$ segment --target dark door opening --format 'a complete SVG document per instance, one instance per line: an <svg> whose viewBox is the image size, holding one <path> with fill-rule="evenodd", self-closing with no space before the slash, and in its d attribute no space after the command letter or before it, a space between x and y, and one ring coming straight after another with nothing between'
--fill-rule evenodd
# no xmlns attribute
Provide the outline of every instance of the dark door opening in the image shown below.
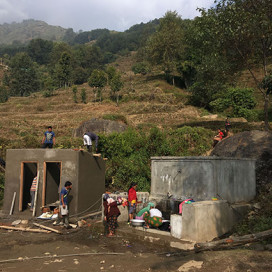
<svg viewBox="0 0 272 272"><path fill-rule="evenodd" d="M61 171L61 162L46 162L45 169L46 167L45 180L45 184L44 201L43 205L45 206L45 205L53 203L59 200L59 190Z"/></svg>
<svg viewBox="0 0 272 272"><path fill-rule="evenodd" d="M21 169L21 179L20 194L19 211L22 211L28 208L28 203L32 202L31 201L30 192L31 185L34 178L37 174L37 162L22 162Z"/></svg>

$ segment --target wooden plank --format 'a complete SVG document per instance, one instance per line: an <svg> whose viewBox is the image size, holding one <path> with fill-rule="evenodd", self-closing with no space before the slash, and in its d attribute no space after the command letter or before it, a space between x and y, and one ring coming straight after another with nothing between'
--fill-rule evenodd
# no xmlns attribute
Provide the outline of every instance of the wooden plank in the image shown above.
<svg viewBox="0 0 272 272"><path fill-rule="evenodd" d="M12 215L14 207L16 195L16 192L14 192L13 198L11 206L9 215Z"/></svg>
<svg viewBox="0 0 272 272"><path fill-rule="evenodd" d="M204 243L196 243L195 246L195 251L198 252L208 250L216 250L226 248L230 248L235 246L239 246L245 244L255 242L266 239L272 237L272 229L270 229L265 231L257 233L245 235L244 236L232 237L215 241Z"/></svg>
<svg viewBox="0 0 272 272"><path fill-rule="evenodd" d="M37 182L35 194L34 201L34 205L32 215L33 218L35 216L37 203L38 195L39 181L39 170L37 173Z"/></svg>
<svg viewBox="0 0 272 272"><path fill-rule="evenodd" d="M34 225L41 228L54 232L60 234L62 234L62 232L50 227L42 225L43 224L33 223L33 225Z"/></svg>
<svg viewBox="0 0 272 272"><path fill-rule="evenodd" d="M24 228L17 227L5 226L0 226L0 229L15 230L21 231L32 232L47 233L51 233L51 231L45 230L36 229Z"/></svg>
<svg viewBox="0 0 272 272"><path fill-rule="evenodd" d="M21 213L23 206L23 193L24 177L24 164L25 163L21 162L21 169L20 182L20 186L19 201L19 210Z"/></svg>
<svg viewBox="0 0 272 272"><path fill-rule="evenodd" d="M43 184L42 199L42 205L44 208L45 204L46 188L46 170L47 172L46 162L44 162L43 167Z"/></svg>

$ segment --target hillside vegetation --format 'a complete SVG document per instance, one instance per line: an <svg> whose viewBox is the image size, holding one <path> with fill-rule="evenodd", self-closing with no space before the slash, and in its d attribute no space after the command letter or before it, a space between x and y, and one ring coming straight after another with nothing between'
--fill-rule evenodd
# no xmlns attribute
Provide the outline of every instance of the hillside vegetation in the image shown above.
<svg viewBox="0 0 272 272"><path fill-rule="evenodd" d="M67 30L59 26L55 26L49 25L43 21L39 21L31 19L32 20L25 20L20 23L13 23L9 24L5 23L0 26L0 44L11 44L15 42L24 44L28 42L33 39L39 38L54 41L58 41L62 40Z"/></svg>
<svg viewBox="0 0 272 272"><path fill-rule="evenodd" d="M232 131L237 132L253 128L269 129L271 119L269 97L272 87L271 61L272 25L271 17L267 11L272 2L267 0L258 0L258 5L251 1L233 0L220 0L210 10L201 10L201 15L192 20L183 20L176 11L168 11L162 18L133 26L125 32L119 32L100 29L75 34L71 28L66 30L61 43L39 38L31 40L22 46L18 45L2 46L0 52L2 65L0 92L0 107L1 117L0 124L1 156L5 157L5 149L10 148L33 148L40 147L42 134L48 125L52 125L57 135L56 148L77 148L82 145L82 139L71 137L73 130L83 122L92 118L100 118L114 120L128 124L129 129L122 134L102 135L99 148L103 155L109 158L107 165L107 185L117 189L127 188L128 184L135 179L141 184L139 188L148 189L150 184L150 157L158 155L170 155L174 156L207 154L211 146L212 136L218 128L223 128L226 116L240 119L232 120Z"/></svg>

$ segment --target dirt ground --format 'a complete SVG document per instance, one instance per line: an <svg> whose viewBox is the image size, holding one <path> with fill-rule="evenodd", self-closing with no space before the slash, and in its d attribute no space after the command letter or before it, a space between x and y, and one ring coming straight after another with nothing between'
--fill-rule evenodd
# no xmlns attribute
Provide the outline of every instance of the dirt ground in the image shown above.
<svg viewBox="0 0 272 272"><path fill-rule="evenodd" d="M191 252L186 252L173 248L159 240L156 242L145 241L144 235L138 235L136 230L125 224L121 224L116 237L108 238L104 236L104 230L101 222L94 221L90 221L83 228L77 229L67 230L60 227L54 227L63 231L63 234L49 233L37 233L17 231L11 231L0 229L0 271L49 271L57 271L61 272L70 271L116 271L120 272L141 271L187 271L191 272L198 271L213 272L218 271L222 272L241 271L251 272L272 271L272 252L246 249L240 249L197 253ZM47 222L42 224L52 227L51 223Z"/></svg>

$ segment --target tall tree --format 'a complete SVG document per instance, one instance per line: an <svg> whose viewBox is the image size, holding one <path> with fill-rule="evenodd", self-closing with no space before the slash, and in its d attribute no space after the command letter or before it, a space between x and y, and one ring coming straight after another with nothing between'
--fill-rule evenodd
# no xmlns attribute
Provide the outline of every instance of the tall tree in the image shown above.
<svg viewBox="0 0 272 272"><path fill-rule="evenodd" d="M39 91L40 85L39 78L38 80L37 70L34 63L32 61L30 57L25 53L18 53L11 59L10 66L10 76L9 74L10 79L9 82L11 90L11 94L16 96L18 95L22 96L26 96L33 92Z"/></svg>
<svg viewBox="0 0 272 272"><path fill-rule="evenodd" d="M56 77L59 83L59 87L63 87L64 86L65 88L70 85L72 78L72 65L71 56L69 53L65 52L63 52L59 61L57 65L56 66Z"/></svg>
<svg viewBox="0 0 272 272"><path fill-rule="evenodd" d="M93 87L93 91L95 95L95 103L96 101L97 92L100 96L100 103L102 99L102 91L105 86L106 86L107 80L107 76L105 72L104 71L95 69L92 73L90 77L89 78L88 83L90 87Z"/></svg>
<svg viewBox="0 0 272 272"><path fill-rule="evenodd" d="M272 1L268 0L218 0L214 8L209 9L208 11L202 10L202 17L208 17L213 18L214 24L210 26L214 36L213 39L217 46L221 48L221 54L225 55L228 60L248 70L255 82L257 88L263 97L264 102L265 124L266 128L269 128L268 116L269 94L266 89L262 88L261 80L257 76L256 71L258 67L262 67L263 73L263 78L268 75L268 71L267 66L269 58L272 56L272 18L271 14L272 8Z"/></svg>
<svg viewBox="0 0 272 272"><path fill-rule="evenodd" d="M120 73L116 73L113 77L110 82L110 86L113 93L113 97L114 95L116 99L116 103L118 107L119 101L119 91L123 88L124 84L122 80L121 75Z"/></svg>
<svg viewBox="0 0 272 272"><path fill-rule="evenodd" d="M27 47L27 51L32 60L40 64L48 64L50 60L49 56L51 52L53 49L53 43L54 42L41 39L35 39L31 40Z"/></svg>
<svg viewBox="0 0 272 272"><path fill-rule="evenodd" d="M162 65L161 66L167 76L169 76L176 68L177 62L181 59L184 47L183 37L184 35L183 27L181 18L176 11L172 12L168 11L165 15L160 21L158 29L150 38L147 43L146 52L147 50L147 57L152 64Z"/></svg>

